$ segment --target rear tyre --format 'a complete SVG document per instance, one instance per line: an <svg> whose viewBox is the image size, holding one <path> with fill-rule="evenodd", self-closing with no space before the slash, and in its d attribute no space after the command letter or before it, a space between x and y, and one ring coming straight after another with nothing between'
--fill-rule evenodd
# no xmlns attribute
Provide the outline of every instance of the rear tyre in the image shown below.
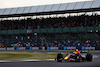
<svg viewBox="0 0 100 67"><path fill-rule="evenodd" d="M63 56L60 52L57 56L57 60L58 62L62 62L63 58Z"/></svg>
<svg viewBox="0 0 100 67"><path fill-rule="evenodd" d="M86 60L88 61L92 61L93 59L92 53L91 55L90 53L86 55Z"/></svg>

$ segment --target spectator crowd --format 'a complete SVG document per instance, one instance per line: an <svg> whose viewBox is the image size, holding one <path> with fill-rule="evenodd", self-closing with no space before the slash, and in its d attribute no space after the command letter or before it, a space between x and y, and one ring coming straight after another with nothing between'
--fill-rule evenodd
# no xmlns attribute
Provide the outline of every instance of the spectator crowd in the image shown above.
<svg viewBox="0 0 100 67"><path fill-rule="evenodd" d="M1 20L0 23L1 30L20 30L35 29L44 29L59 28L63 28L78 27L89 27L93 26L91 27L100 26L100 18L99 20L100 16L100 15L95 15L97 14L93 15L89 16L91 15L85 15L75 16L61 17L56 17L42 18L31 19L31 18L24 19L14 20Z"/></svg>
<svg viewBox="0 0 100 67"><path fill-rule="evenodd" d="M69 47L73 46L74 47L80 46L91 47L89 46L94 47L100 45L100 41L96 41L92 42L89 40L84 41L86 42L80 41L73 41L70 40L66 41L58 41L48 42L45 44L41 45L41 43L37 43L27 42L22 43L20 42L9 43L6 45L5 45L2 43L0 43L0 47L31 47L29 46L34 47L44 47L42 46L49 47L47 46L51 47L55 47L64 46Z"/></svg>

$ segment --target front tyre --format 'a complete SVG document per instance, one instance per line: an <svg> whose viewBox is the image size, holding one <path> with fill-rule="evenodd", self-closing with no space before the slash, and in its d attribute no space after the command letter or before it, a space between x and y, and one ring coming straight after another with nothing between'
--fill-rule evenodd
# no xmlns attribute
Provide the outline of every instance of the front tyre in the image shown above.
<svg viewBox="0 0 100 67"><path fill-rule="evenodd" d="M86 60L88 61L92 61L93 59L92 53L91 55L90 53L86 55Z"/></svg>
<svg viewBox="0 0 100 67"><path fill-rule="evenodd" d="M57 56L57 60L58 62L62 62L63 58L63 56L60 52Z"/></svg>

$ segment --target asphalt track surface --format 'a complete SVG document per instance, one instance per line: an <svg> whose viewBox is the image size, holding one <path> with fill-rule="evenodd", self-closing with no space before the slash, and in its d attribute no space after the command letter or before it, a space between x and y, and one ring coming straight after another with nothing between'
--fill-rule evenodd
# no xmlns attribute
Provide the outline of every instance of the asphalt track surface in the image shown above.
<svg viewBox="0 0 100 67"><path fill-rule="evenodd" d="M64 62L50 61L35 61L31 62L33 61L29 62L15 62L17 61L13 62L2 62L0 63L0 67L100 67L100 51L96 52L94 51L91 53L99 56L99 57L95 59L91 62L86 62L88 61L84 62L70 62L62 61ZM42 53L47 52L58 52L56 53L63 52L67 52L65 51L18 51L21 52L44 52ZM69 50L68 52L70 52Z"/></svg>

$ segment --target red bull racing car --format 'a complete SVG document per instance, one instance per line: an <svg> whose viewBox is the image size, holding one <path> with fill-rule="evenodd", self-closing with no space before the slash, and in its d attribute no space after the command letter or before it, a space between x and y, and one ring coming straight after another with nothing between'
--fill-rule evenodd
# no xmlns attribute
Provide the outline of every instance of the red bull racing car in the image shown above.
<svg viewBox="0 0 100 67"><path fill-rule="evenodd" d="M62 62L63 60L66 61L76 61L74 62L78 61L76 62L87 61L92 61L93 59L93 57L91 53L88 53L84 56L83 56L80 54L72 54L74 53L70 54L72 53L65 55L67 56L63 57L63 54L59 53L58 55L57 53L57 56L55 60L59 61L57 62Z"/></svg>

